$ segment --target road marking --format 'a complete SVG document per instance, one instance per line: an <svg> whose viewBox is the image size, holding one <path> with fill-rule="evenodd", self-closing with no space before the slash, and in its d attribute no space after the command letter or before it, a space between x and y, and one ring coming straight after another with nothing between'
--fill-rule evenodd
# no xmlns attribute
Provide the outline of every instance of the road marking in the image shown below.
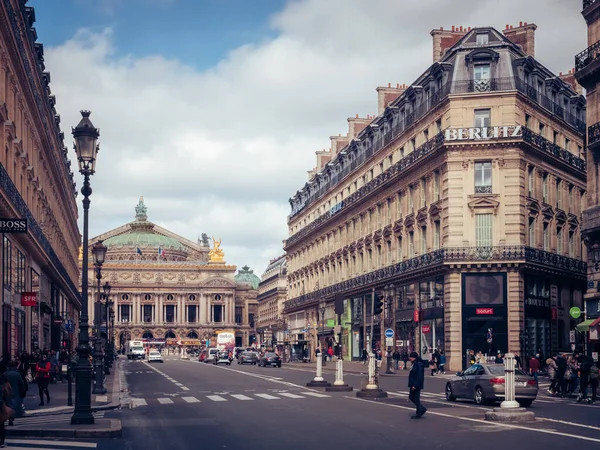
<svg viewBox="0 0 600 450"><path fill-rule="evenodd" d="M286 393L280 392L282 393L278 393L278 395L294 399L297 399L306 398L306 397L299 395L298 395L291 393Z"/></svg>
<svg viewBox="0 0 600 450"><path fill-rule="evenodd" d="M255 396L269 400L278 400L281 398L267 394L254 394Z"/></svg>
<svg viewBox="0 0 600 450"><path fill-rule="evenodd" d="M194 397L181 397L182 399L188 403L199 403L200 401L200 400Z"/></svg>
<svg viewBox="0 0 600 450"><path fill-rule="evenodd" d="M134 408L140 406L147 406L147 403L145 399L141 398L131 398L130 401L130 405Z"/></svg>
<svg viewBox="0 0 600 450"><path fill-rule="evenodd" d="M250 400L254 400L254 399L245 395L239 394L233 394L230 396L239 400L243 400L246 401Z"/></svg>
<svg viewBox="0 0 600 450"><path fill-rule="evenodd" d="M184 386L181 386L181 389L184 391L189 391L190 389Z"/></svg>
<svg viewBox="0 0 600 450"><path fill-rule="evenodd" d="M555 435L600 443L600 439L559 432L552 430L533 428L500 422L490 422L483 419L478 419L453 415L434 411L428 411L428 414L459 420L474 422L484 425L488 425L492 427L500 427L516 429L546 434ZM376 404L404 410L414 411L414 406L410 407L379 402L355 397L345 396L348 399ZM572 425L575 425L573 423L560 421L557 420L556 422ZM587 428L595 428L597 427L585 426ZM540 418L543 420L549 420L547 419Z"/></svg>
<svg viewBox="0 0 600 450"><path fill-rule="evenodd" d="M319 398L327 398L331 396L323 394L317 392L307 391L308 392L303 392L304 395L307 395Z"/></svg>
<svg viewBox="0 0 600 450"><path fill-rule="evenodd" d="M10 444L40 445L47 446L54 446L58 444L62 447L70 447L93 448L97 448L97 443L81 442L62 441L40 440L31 440L11 439L7 439L5 443Z"/></svg>
<svg viewBox="0 0 600 450"><path fill-rule="evenodd" d="M96 395L95 398L96 401L99 402L107 402L108 400L108 396L106 395Z"/></svg>
<svg viewBox="0 0 600 450"><path fill-rule="evenodd" d="M157 401L161 404L172 404L174 403L172 399L168 398L157 398Z"/></svg>
<svg viewBox="0 0 600 450"><path fill-rule="evenodd" d="M221 402L226 401L228 400L220 396L216 395L210 395L206 397L211 400L217 402Z"/></svg>

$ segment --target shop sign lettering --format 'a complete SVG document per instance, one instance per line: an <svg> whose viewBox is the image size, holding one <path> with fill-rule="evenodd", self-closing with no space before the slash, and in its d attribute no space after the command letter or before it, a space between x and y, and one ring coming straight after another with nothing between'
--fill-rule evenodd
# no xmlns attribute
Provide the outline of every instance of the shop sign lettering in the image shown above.
<svg viewBox="0 0 600 450"><path fill-rule="evenodd" d="M476 308L476 315L493 315L494 313L494 308Z"/></svg>
<svg viewBox="0 0 600 450"><path fill-rule="evenodd" d="M535 307L550 308L550 299L544 298L535 298L527 297L529 298L525 298L525 305Z"/></svg>
<svg viewBox="0 0 600 450"><path fill-rule="evenodd" d="M427 334L430 333L431 330L430 325L423 325L422 328L422 332L423 334Z"/></svg>
<svg viewBox="0 0 600 450"><path fill-rule="evenodd" d="M27 219L9 218L0 218L0 233L27 233Z"/></svg>
<svg viewBox="0 0 600 450"><path fill-rule="evenodd" d="M522 125L515 125L513 126L476 127L470 128L450 128L445 130L445 141L477 140L481 140L505 138L515 138L522 137Z"/></svg>

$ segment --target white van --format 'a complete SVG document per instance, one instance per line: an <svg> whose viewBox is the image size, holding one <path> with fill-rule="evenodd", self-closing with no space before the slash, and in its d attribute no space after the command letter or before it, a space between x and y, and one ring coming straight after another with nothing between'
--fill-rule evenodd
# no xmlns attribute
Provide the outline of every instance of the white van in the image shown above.
<svg viewBox="0 0 600 450"><path fill-rule="evenodd" d="M145 351L144 346L142 341L133 340L128 342L127 351L127 358L131 360L134 359L145 359Z"/></svg>
<svg viewBox="0 0 600 450"><path fill-rule="evenodd" d="M214 359L215 359L219 351L219 349L217 348L209 348L208 351L207 355L204 361L206 363L214 363Z"/></svg>

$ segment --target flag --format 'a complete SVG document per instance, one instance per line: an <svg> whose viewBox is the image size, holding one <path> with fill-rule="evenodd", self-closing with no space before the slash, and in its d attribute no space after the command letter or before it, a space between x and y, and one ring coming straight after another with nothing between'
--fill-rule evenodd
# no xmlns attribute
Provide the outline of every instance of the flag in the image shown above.
<svg viewBox="0 0 600 450"><path fill-rule="evenodd" d="M164 253L161 247L158 247L158 254L159 258L160 256L164 256Z"/></svg>
<svg viewBox="0 0 600 450"><path fill-rule="evenodd" d="M137 248L137 254L142 255L142 252L140 248L138 246Z"/></svg>

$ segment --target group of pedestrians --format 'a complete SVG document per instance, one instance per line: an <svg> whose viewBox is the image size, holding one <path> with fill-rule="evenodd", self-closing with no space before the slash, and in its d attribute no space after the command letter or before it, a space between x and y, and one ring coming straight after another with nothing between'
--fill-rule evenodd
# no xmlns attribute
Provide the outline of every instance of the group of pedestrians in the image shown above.
<svg viewBox="0 0 600 450"><path fill-rule="evenodd" d="M599 370L598 363L594 362L592 358L576 352L571 355L561 353L557 353L546 360L547 373L551 381L551 385L548 389L548 393L560 397L569 397L573 395L577 395L577 402L585 401L591 404L596 402L599 379ZM588 387L591 388L591 397L588 397Z"/></svg>

